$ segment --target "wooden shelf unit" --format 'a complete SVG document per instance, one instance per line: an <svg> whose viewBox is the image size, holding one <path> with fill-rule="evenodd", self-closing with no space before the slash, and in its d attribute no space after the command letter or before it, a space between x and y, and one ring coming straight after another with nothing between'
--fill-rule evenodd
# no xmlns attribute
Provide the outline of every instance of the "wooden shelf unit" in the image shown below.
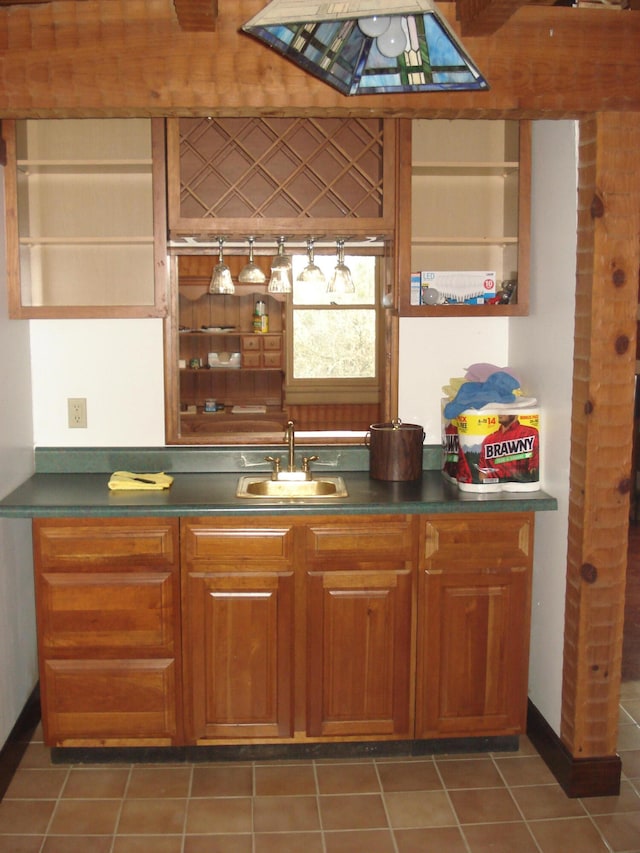
<svg viewBox="0 0 640 853"><path fill-rule="evenodd" d="M7 144L6 197L6 226L8 265L9 309L10 317L130 317L163 316L166 312L166 212L164 202L164 139L161 120L135 119L41 119L3 122L3 135Z"/></svg>
<svg viewBox="0 0 640 853"><path fill-rule="evenodd" d="M527 314L528 308L529 276L530 126L528 122L476 120L415 120L407 123L411 130L402 136L412 151L403 158L404 166L400 173L398 286L400 315L405 316L506 316ZM503 281L517 280L515 299L506 304L416 304L410 288L412 271L495 271L498 292Z"/></svg>

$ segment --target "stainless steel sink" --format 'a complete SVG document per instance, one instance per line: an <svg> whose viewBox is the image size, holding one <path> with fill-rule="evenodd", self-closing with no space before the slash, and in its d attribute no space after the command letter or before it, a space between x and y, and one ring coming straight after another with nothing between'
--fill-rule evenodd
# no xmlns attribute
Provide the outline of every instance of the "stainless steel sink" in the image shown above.
<svg viewBox="0 0 640 853"><path fill-rule="evenodd" d="M299 498L304 499L337 498L346 497L348 493L343 478L339 476L329 476L316 479L274 480L268 475L250 476L240 476L236 493L236 497L247 498L275 498L288 499Z"/></svg>

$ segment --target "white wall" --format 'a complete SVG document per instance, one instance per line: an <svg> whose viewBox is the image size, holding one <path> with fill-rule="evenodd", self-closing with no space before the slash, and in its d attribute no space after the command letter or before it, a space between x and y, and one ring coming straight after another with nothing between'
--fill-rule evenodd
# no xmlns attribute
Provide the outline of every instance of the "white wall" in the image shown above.
<svg viewBox="0 0 640 853"><path fill-rule="evenodd" d="M34 442L36 446L160 446L164 444L164 395L162 321L158 319L134 320L37 320L31 322L31 356L33 369ZM68 428L67 400L71 397L87 398L87 429Z"/></svg>
<svg viewBox="0 0 640 853"><path fill-rule="evenodd" d="M31 537L29 520L0 519L0 747L4 744L37 680L37 666ZM7 319L6 273L3 215L0 211L0 389L2 400L0 423L0 498L4 496L33 472L33 453L29 340L29 323ZM0 168L0 196L2 198L4 173Z"/></svg>
<svg viewBox="0 0 640 853"><path fill-rule="evenodd" d="M533 123L533 139L531 309L528 317L511 319L509 339L509 361L526 384L538 391L541 405L541 479L545 489L558 499L558 512L539 513L536 518L536 541L533 589L529 697L556 733L560 734L562 661L568 519L569 476L577 231L577 124L571 121Z"/></svg>

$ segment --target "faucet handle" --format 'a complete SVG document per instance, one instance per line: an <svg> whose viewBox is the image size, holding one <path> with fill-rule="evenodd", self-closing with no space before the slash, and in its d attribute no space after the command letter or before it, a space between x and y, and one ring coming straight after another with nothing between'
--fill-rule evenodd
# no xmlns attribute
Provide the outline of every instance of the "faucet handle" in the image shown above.
<svg viewBox="0 0 640 853"><path fill-rule="evenodd" d="M280 471L281 463L281 457L265 456L265 461L271 462L273 464L273 468L272 479L278 479Z"/></svg>
<svg viewBox="0 0 640 853"><path fill-rule="evenodd" d="M313 461L317 461L320 457L316 455L313 455L309 457L303 457L302 462L302 468L303 472L308 473L309 471L309 463Z"/></svg>

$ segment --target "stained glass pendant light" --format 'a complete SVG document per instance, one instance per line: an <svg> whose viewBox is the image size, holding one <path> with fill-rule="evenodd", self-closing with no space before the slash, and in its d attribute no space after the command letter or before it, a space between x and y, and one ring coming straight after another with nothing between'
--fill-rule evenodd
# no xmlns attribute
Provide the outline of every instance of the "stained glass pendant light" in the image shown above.
<svg viewBox="0 0 640 853"><path fill-rule="evenodd" d="M307 71L347 95L377 93L470 90L487 90L488 85L433 0L347 0L337 3L332 0L272 0L267 6L243 26L242 30L265 43Z"/></svg>

